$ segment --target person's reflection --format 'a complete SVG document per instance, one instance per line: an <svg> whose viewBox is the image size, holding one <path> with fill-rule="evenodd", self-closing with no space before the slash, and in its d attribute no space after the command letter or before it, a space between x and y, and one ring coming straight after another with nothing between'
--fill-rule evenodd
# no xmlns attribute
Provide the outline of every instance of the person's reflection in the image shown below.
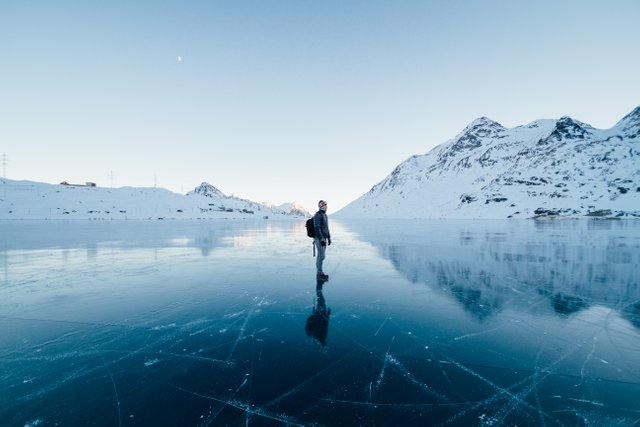
<svg viewBox="0 0 640 427"><path fill-rule="evenodd" d="M316 297L314 301L314 306L311 314L307 319L305 329L307 335L311 336L320 342L324 346L326 346L326 340L328 332L329 320L331 309L327 308L325 299L322 290L324 281L318 279L316 289Z"/></svg>

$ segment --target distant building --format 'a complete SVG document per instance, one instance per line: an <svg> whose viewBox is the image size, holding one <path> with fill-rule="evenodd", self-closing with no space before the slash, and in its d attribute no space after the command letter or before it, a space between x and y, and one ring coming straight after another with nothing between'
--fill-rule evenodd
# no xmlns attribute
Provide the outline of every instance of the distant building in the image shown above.
<svg viewBox="0 0 640 427"><path fill-rule="evenodd" d="M85 182L85 184L70 184L70 183L66 181L62 181L61 183L60 181L60 185L70 186L85 187L95 187L97 186L96 183L92 182Z"/></svg>

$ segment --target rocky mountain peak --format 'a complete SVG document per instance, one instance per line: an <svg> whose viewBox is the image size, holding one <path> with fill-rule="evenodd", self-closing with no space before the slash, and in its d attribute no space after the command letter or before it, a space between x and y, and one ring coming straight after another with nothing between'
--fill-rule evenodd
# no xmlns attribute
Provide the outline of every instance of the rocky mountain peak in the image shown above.
<svg viewBox="0 0 640 427"><path fill-rule="evenodd" d="M640 105L631 112L621 119L616 125L616 127L622 128L622 131L628 134L629 137L634 138L640 137Z"/></svg>
<svg viewBox="0 0 640 427"><path fill-rule="evenodd" d="M554 139L559 141L565 139L584 139L586 135L591 135L590 127L572 119L571 117L563 116L557 121L555 127L547 139Z"/></svg>
<svg viewBox="0 0 640 427"><path fill-rule="evenodd" d="M640 106L638 106L631 112L622 119L622 121L633 120L637 121L640 120Z"/></svg>
<svg viewBox="0 0 640 427"><path fill-rule="evenodd" d="M223 198L228 197L215 187L210 184L203 182L191 192L187 193L187 195L196 194L212 198Z"/></svg>
<svg viewBox="0 0 640 427"><path fill-rule="evenodd" d="M454 140L454 142L451 147L452 151L458 151L477 148L482 145L482 140L488 138L495 138L505 129L502 125L488 118L483 116L471 122Z"/></svg>
<svg viewBox="0 0 640 427"><path fill-rule="evenodd" d="M505 129L501 124L484 116L474 120L470 124L466 126L462 133L463 134L472 134L479 137L485 137L490 136L499 132Z"/></svg>

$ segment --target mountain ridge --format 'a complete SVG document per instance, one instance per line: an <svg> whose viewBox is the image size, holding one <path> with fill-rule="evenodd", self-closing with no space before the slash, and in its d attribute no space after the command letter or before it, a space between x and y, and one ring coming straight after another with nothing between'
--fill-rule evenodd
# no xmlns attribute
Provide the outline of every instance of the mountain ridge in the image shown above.
<svg viewBox="0 0 640 427"><path fill-rule="evenodd" d="M178 194L162 188L143 188L133 187L105 188L92 185L49 184L30 181L15 181L2 178L0 182L0 219L177 219L205 219L222 218L231 219L254 218L286 218L307 216L293 203L291 210L277 209L267 205L227 195L208 183L204 182L186 195Z"/></svg>
<svg viewBox="0 0 640 427"><path fill-rule="evenodd" d="M637 107L610 129L601 130L567 116L556 119L540 119L525 125L508 128L484 116L473 121L454 137L423 155L414 155L398 165L386 178L373 186L371 190L336 213L336 217L409 218L527 218L545 216L571 216L640 217L640 188L633 183L640 181L640 148L637 143L640 136L640 107Z"/></svg>

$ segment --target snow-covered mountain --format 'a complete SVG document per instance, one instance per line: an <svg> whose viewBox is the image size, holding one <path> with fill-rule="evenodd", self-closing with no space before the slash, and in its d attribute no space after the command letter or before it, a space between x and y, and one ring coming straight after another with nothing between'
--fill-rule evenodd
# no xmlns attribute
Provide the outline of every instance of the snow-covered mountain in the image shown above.
<svg viewBox="0 0 640 427"><path fill-rule="evenodd" d="M244 199L239 198L232 196L227 196L215 187L205 182L204 182L192 191L186 194L188 196L195 195L199 195L215 199L220 198L228 200L231 199L248 204L252 208L258 210L264 209L265 207L272 210L276 214L297 217L306 217L310 216L303 206L295 202L285 203L277 206L267 202L259 203Z"/></svg>
<svg viewBox="0 0 640 427"><path fill-rule="evenodd" d="M160 188L135 188L131 187L113 188L104 188L88 185L56 185L26 181L16 181L0 178L0 219L195 219L218 218L284 218L297 215L295 212L280 210L258 203L226 195L209 184L203 183L185 196Z"/></svg>
<svg viewBox="0 0 640 427"><path fill-rule="evenodd" d="M188 192L187 195L199 195L211 198L226 198L227 196L222 192L212 185L205 182L203 182L200 186L196 187L193 191Z"/></svg>
<svg viewBox="0 0 640 427"><path fill-rule="evenodd" d="M526 218L544 216L640 217L640 108L639 106L610 129L600 130L568 117L563 117L558 120L537 120L527 125L508 129L485 117L477 119L468 125L460 134L424 155L416 155L397 166L391 174L365 194L335 214L336 217L401 218Z"/></svg>
<svg viewBox="0 0 640 427"><path fill-rule="evenodd" d="M279 205L275 205L268 203L263 203L266 205L277 211L285 213L286 215L300 217L308 217L312 216L303 206L298 203L294 202L292 203L286 203Z"/></svg>

